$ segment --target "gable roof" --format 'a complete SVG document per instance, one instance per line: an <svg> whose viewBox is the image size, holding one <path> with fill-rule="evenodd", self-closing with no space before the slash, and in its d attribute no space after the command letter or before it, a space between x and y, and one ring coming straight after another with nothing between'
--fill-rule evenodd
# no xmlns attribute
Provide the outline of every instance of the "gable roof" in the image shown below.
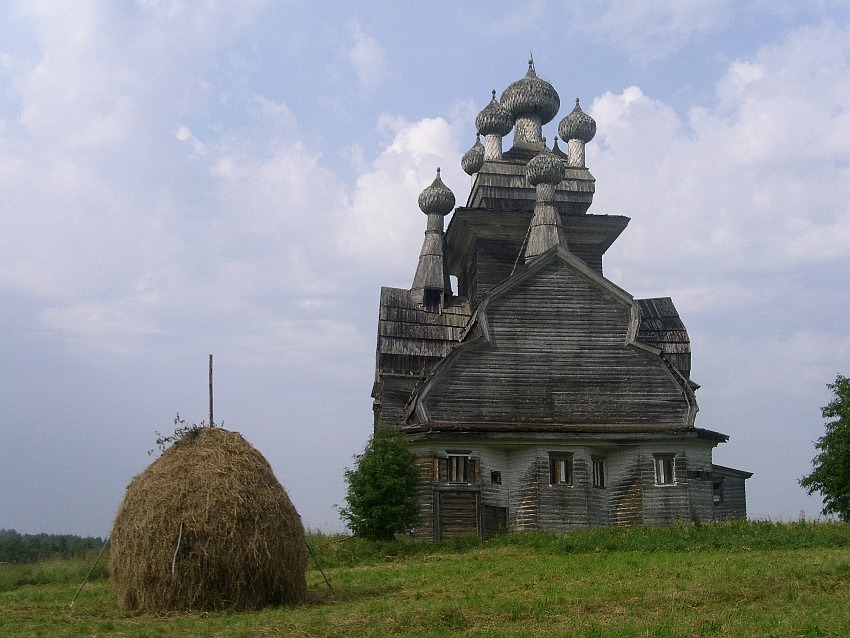
<svg viewBox="0 0 850 638"><path fill-rule="evenodd" d="M458 344L431 372L408 404L408 420L432 426L455 424L561 425L565 427L692 428L697 406L689 380L660 356L661 348L638 340L641 310L632 297L562 247L555 246L485 295Z"/></svg>

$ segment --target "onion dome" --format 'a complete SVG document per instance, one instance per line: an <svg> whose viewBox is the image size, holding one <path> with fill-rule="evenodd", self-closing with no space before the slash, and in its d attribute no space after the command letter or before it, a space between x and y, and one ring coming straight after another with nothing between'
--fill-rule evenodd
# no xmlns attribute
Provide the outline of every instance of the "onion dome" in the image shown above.
<svg viewBox="0 0 850 638"><path fill-rule="evenodd" d="M423 213L445 215L449 214L453 209L455 205L455 197L451 190L442 182L440 175L440 168L437 168L437 174L432 184L423 190L418 199L418 203L420 208Z"/></svg>
<svg viewBox="0 0 850 638"><path fill-rule="evenodd" d="M590 142L596 134L596 123L594 119L582 111L577 97L574 109L560 122L558 131L562 139L567 140L579 140L586 143Z"/></svg>
<svg viewBox="0 0 850 638"><path fill-rule="evenodd" d="M492 134L504 136L510 132L514 125L513 118L510 112L502 106L496 98L496 91L493 89L491 102L477 116L475 122L478 133L484 135L488 135Z"/></svg>
<svg viewBox="0 0 850 638"><path fill-rule="evenodd" d="M533 59L529 59L529 68L525 77L509 85L502 94L500 104L514 116L535 115L539 117L542 124L548 123L554 118L560 107L560 100L557 93L550 83L537 77L534 67Z"/></svg>
<svg viewBox="0 0 850 638"><path fill-rule="evenodd" d="M480 135L476 135L476 143L462 156L461 163L461 167L468 175L472 175L478 172L483 167L485 156L485 149L480 140Z"/></svg>
<svg viewBox="0 0 850 638"><path fill-rule="evenodd" d="M550 151L545 148L527 163L526 168L526 178L531 185L536 186L542 183L556 185L564 179L564 166L562 161Z"/></svg>

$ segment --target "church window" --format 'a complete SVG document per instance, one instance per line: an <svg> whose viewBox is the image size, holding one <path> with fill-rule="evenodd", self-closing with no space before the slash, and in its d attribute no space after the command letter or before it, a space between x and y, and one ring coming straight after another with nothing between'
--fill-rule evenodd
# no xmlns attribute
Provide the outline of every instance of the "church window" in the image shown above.
<svg viewBox="0 0 850 638"><path fill-rule="evenodd" d="M594 487L605 487L605 472L604 459L595 456L592 460L592 470L593 474L592 479L592 483Z"/></svg>
<svg viewBox="0 0 850 638"><path fill-rule="evenodd" d="M469 456L465 455L448 455L448 482L455 483L465 483L469 482Z"/></svg>
<svg viewBox="0 0 850 638"><path fill-rule="evenodd" d="M674 458L674 454L657 454L654 456L655 462L655 481L656 485L672 485L675 481L675 475L674 471L675 467Z"/></svg>
<svg viewBox="0 0 850 638"><path fill-rule="evenodd" d="M573 463L572 454L560 452L549 452L549 462L550 484L555 485L564 485L571 486L573 483Z"/></svg>

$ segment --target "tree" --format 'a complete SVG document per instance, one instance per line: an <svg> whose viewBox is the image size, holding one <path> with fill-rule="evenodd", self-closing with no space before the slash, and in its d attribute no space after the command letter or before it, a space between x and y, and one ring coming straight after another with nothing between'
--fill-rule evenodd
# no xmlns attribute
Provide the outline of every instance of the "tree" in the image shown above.
<svg viewBox="0 0 850 638"><path fill-rule="evenodd" d="M386 426L378 429L369 440L362 454L357 456L355 469L345 469L347 507L340 509L340 514L354 534L374 540L390 540L416 522L418 515L417 487L419 483L419 471L405 435L394 427Z"/></svg>
<svg viewBox="0 0 850 638"><path fill-rule="evenodd" d="M822 414L825 419L833 419L825 424L826 433L816 441L815 446L819 452L812 461L813 472L800 480L800 484L810 495L817 491L823 495L824 507L822 511L824 515L835 514L843 521L850 521L850 379L838 374L834 383L826 385L836 395L822 410Z"/></svg>

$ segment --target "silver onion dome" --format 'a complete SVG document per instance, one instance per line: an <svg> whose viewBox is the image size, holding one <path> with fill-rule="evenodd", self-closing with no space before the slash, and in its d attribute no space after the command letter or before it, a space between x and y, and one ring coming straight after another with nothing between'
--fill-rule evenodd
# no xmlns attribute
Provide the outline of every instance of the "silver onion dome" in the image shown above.
<svg viewBox="0 0 850 638"><path fill-rule="evenodd" d="M453 210L455 203L455 197L451 190L442 182L440 175L440 168L437 168L437 173L435 178L431 185L425 188L419 196L418 201L419 206L422 212L428 214L436 214L445 215L449 213Z"/></svg>
<svg viewBox="0 0 850 638"><path fill-rule="evenodd" d="M529 68L525 77L509 85L502 94L500 101L501 105L515 117L519 116L536 115L542 124L548 123L554 118L560 107L560 99L557 93L550 83L537 77L534 67L533 59L529 59Z"/></svg>
<svg viewBox="0 0 850 638"><path fill-rule="evenodd" d="M558 131L560 136L563 140L579 140L587 143L591 141L595 135L597 126L595 120L581 109L578 98L576 98L576 103L574 109L564 118L560 122Z"/></svg>
<svg viewBox="0 0 850 638"><path fill-rule="evenodd" d="M543 150L530 160L526 166L526 178L531 185L536 186L542 183L556 185L562 181L564 177L564 166L562 161L548 149Z"/></svg>
<svg viewBox="0 0 850 638"><path fill-rule="evenodd" d="M476 140L474 145L462 156L461 163L461 167L468 175L472 175L478 172L483 167L485 156L485 149L480 140L480 135L476 135Z"/></svg>
<svg viewBox="0 0 850 638"><path fill-rule="evenodd" d="M513 118L510 112L500 104L496 97L496 91L493 89L491 102L477 115L475 122L477 131L483 135L488 135L492 134L504 136L510 132L514 124Z"/></svg>

